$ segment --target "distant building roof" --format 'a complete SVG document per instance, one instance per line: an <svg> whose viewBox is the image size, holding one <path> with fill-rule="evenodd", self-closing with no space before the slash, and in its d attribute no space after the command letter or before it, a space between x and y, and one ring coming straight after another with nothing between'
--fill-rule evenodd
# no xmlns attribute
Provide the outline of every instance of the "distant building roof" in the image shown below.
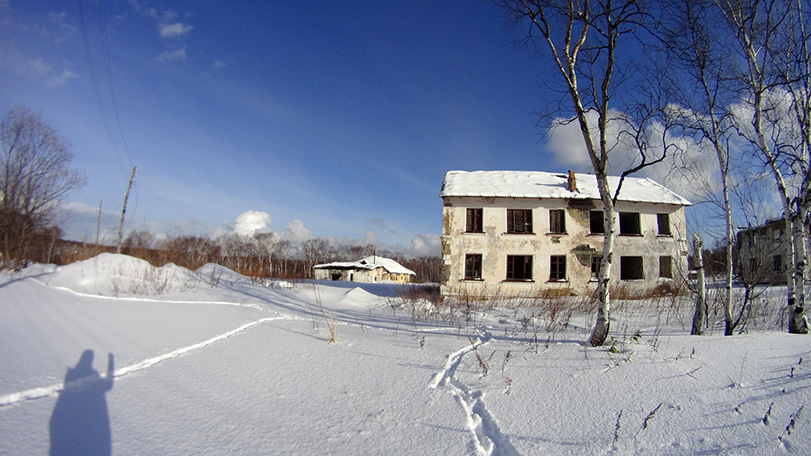
<svg viewBox="0 0 811 456"><path fill-rule="evenodd" d="M448 171L445 177L440 195L442 197L498 197L521 198L562 199L600 199L595 174L575 173L578 192L568 190L568 174L530 171ZM623 181L618 200L629 202L667 203L686 206L691 205L689 201L658 183L648 178L626 177ZM608 176L608 183L612 191L617 188L619 176Z"/></svg>
<svg viewBox="0 0 811 456"><path fill-rule="evenodd" d="M394 260L378 256L370 256L355 262L337 262L315 265L314 269L360 269L373 270L381 266L390 273L398 274L417 275L414 271L404 267Z"/></svg>

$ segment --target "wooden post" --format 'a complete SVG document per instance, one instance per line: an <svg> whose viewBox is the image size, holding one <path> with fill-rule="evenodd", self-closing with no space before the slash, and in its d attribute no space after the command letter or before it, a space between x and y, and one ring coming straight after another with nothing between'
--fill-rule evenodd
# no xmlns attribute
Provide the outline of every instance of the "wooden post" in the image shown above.
<svg viewBox="0 0 811 456"><path fill-rule="evenodd" d="M121 217L118 230L117 253L121 255L122 244L122 240L123 226L125 219L125 215L127 203L130 192L134 179L137 166L134 166L132 170L128 185L125 194Z"/></svg>

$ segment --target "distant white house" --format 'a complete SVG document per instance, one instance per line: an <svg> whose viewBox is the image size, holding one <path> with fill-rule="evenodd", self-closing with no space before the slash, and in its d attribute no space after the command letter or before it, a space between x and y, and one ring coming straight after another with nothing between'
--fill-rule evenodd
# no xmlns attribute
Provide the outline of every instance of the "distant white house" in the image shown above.
<svg viewBox="0 0 811 456"><path fill-rule="evenodd" d="M442 294L507 295L528 295L547 289L557 289L562 292L580 294L595 290L602 250L604 226L602 206L595 175L588 174L511 171L451 171L446 174L440 195L443 200L442 252L443 260ZM612 281L633 289L648 290L658 287L670 287L672 282L687 265L685 209L691 202L650 179L625 177L616 206L618 221L613 256ZM619 177L609 177L609 187L617 188Z"/></svg>
<svg viewBox="0 0 811 456"><path fill-rule="evenodd" d="M368 283L387 281L402 283L412 283L415 272L401 265L394 260L377 256L370 256L355 262L336 262L314 266L315 280L350 281Z"/></svg>

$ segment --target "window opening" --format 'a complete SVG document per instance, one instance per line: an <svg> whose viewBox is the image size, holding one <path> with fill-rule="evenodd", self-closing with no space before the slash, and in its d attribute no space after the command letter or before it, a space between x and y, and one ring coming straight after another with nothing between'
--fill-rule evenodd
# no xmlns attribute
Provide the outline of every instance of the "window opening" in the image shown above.
<svg viewBox="0 0 811 456"><path fill-rule="evenodd" d="M507 209L507 233L532 233L532 211L523 209Z"/></svg>
<svg viewBox="0 0 811 456"><path fill-rule="evenodd" d="M467 254L465 258L465 280L481 280L482 276L482 254Z"/></svg>
<svg viewBox="0 0 811 456"><path fill-rule="evenodd" d="M660 256L659 261L659 277L664 278L673 278L672 269L672 256Z"/></svg>
<svg viewBox="0 0 811 456"><path fill-rule="evenodd" d="M596 211L592 210L594 211L590 211L590 232L593 234L604 234L604 224L603 215L604 215L602 211Z"/></svg>
<svg viewBox="0 0 811 456"><path fill-rule="evenodd" d="M466 211L466 232L477 233L483 232L483 226L482 222L483 210L482 208L468 208Z"/></svg>
<svg viewBox="0 0 811 456"><path fill-rule="evenodd" d="M658 235L663 236L671 236L669 214L665 213L657 214L658 230Z"/></svg>
<svg viewBox="0 0 811 456"><path fill-rule="evenodd" d="M621 280L640 280L644 279L643 257L639 256L624 256L620 258L620 270Z"/></svg>
<svg viewBox="0 0 811 456"><path fill-rule="evenodd" d="M621 212L619 215L620 229L620 235L641 235L640 213Z"/></svg>
<svg viewBox="0 0 811 456"><path fill-rule="evenodd" d="M550 233L562 234L566 232L565 219L565 211L562 209L558 209L549 211L550 219Z"/></svg>
<svg viewBox="0 0 811 456"><path fill-rule="evenodd" d="M511 256L507 255L507 272L506 276L507 280L524 281L532 281L532 256Z"/></svg>
<svg viewBox="0 0 811 456"><path fill-rule="evenodd" d="M556 256L554 255L550 257L550 281L566 281L566 256Z"/></svg>

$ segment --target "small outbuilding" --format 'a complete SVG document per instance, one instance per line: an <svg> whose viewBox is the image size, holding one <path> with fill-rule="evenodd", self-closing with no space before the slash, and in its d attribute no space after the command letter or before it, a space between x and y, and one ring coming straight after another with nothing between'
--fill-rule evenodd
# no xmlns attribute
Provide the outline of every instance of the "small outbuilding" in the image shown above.
<svg viewBox="0 0 811 456"><path fill-rule="evenodd" d="M393 260L377 256L370 256L355 262L335 262L326 264L314 265L315 280L349 281L367 283L374 283L384 281L403 283L411 283L416 273Z"/></svg>

